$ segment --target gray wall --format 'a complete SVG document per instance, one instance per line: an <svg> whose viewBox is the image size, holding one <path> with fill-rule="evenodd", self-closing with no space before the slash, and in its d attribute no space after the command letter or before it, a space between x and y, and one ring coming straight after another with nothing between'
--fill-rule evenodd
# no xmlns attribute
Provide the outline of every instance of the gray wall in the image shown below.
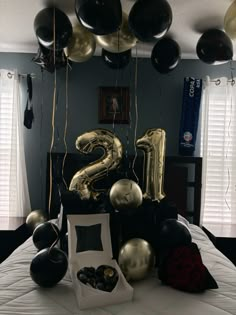
<svg viewBox="0 0 236 315"><path fill-rule="evenodd" d="M152 67L150 59L138 59L137 84L135 89L135 59L123 70L118 71L108 68L99 57L94 57L88 61L80 64L72 63L72 68L69 72L68 87L68 126L66 139L69 152L76 152L75 141L78 135L95 128L105 128L113 130L113 126L109 124L98 124L98 87L103 86L129 86L131 93L131 103L132 121L131 128L127 125L115 125L115 131L121 140L128 153L133 153L134 125L135 120L134 111L134 95L137 94L139 119L138 118L137 139L149 128L161 128L166 131L167 141L167 155L178 155L178 135L180 122L182 102L183 82L185 76L192 76L198 78L204 78L207 74L214 78L220 76L230 77L231 73L230 64L214 66L209 66L198 60L182 60L176 69L170 73L164 75L160 74ZM24 127L26 162L32 209L45 208L45 190L46 154L50 149L52 134L52 129L51 125L54 82L55 76L47 71L41 72L40 67L31 61L34 55L28 54L0 53L0 67L9 70L17 69L19 73L35 73L36 77L33 81L33 102L35 118L32 129L28 130ZM55 134L53 152L64 152L63 136L65 122L66 90L65 69L57 70L56 81L57 99L55 117ZM26 79L21 79L22 93L22 113L26 102ZM126 138L128 132L129 146Z"/></svg>

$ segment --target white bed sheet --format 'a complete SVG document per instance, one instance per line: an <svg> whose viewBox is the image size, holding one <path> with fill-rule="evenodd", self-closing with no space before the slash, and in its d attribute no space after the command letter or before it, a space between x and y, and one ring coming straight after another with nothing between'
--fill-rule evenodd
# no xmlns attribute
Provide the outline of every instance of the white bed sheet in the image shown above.
<svg viewBox="0 0 236 315"><path fill-rule="evenodd" d="M47 289L41 288L32 281L29 272L30 263L36 251L31 238L14 251L12 255L0 265L0 314L3 315L182 315L186 314L199 315L217 315L236 314L236 267L222 254L213 245L205 234L199 227L190 224L189 227L192 235L193 241L197 243L201 253L203 261L218 284L219 289L209 290L199 294L192 294L179 291L167 286L162 285L156 275L156 271L146 279L132 284L134 288L134 298L132 302L104 307L97 309L92 309L81 311L78 308L69 274L68 272L63 280L54 287Z"/></svg>

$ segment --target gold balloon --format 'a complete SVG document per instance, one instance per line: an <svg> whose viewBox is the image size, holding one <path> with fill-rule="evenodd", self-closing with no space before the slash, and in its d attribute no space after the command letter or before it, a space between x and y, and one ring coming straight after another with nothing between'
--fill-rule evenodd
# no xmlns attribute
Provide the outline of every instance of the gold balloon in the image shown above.
<svg viewBox="0 0 236 315"><path fill-rule="evenodd" d="M165 131L161 129L157 129L153 128L147 130L143 137L139 138L136 142L136 147L144 151L144 180L143 178L144 186L143 192L144 190L143 198L148 199L160 201L166 196L163 190L164 182L164 175L165 153L165 141L166 143Z"/></svg>
<svg viewBox="0 0 236 315"><path fill-rule="evenodd" d="M236 1L234 1L229 7L227 11L226 12L224 19L224 27L225 31L227 34L231 39L235 39L236 37Z"/></svg>
<svg viewBox="0 0 236 315"><path fill-rule="evenodd" d="M153 249L151 246L146 240L138 238L133 238L126 242L121 248L119 252L118 261L120 267L124 275L128 281L135 280L142 280L147 276L154 266L155 260L155 254Z"/></svg>
<svg viewBox="0 0 236 315"><path fill-rule="evenodd" d="M115 182L111 188L109 195L112 206L117 210L132 209L139 207L142 203L142 193L141 189L137 183L131 180L127 179L121 179L116 182Z"/></svg>
<svg viewBox="0 0 236 315"><path fill-rule="evenodd" d="M92 152L97 148L102 148L104 152L103 156L97 160L91 163L84 167L75 174L72 179L70 183L69 190L77 190L82 200L83 199L91 199L89 198L97 199L101 192L94 190L93 185L94 182L108 175L108 172L117 168L121 161L123 152L122 143L114 133L108 130L104 129L96 129L85 133L78 137L76 141L76 147L78 151L87 154Z"/></svg>
<svg viewBox="0 0 236 315"><path fill-rule="evenodd" d="M91 58L94 54L96 46L96 42L94 36L94 35L81 25L77 25L73 27L73 32L72 36L69 41L68 45L64 50L64 52L68 59L74 62L84 62Z"/></svg>
<svg viewBox="0 0 236 315"><path fill-rule="evenodd" d="M110 52L116 53L120 53L128 50L134 47L135 47L136 43L137 43L137 39L132 33L129 28L128 23L128 18L127 14L123 12L122 19L122 23L119 31L106 35L97 35L96 38L97 42L101 47Z"/></svg>
<svg viewBox="0 0 236 315"><path fill-rule="evenodd" d="M26 224L30 231L33 232L34 230L38 225L47 221L47 216L46 212L40 209L35 210L31 211L29 215L27 216L26 220Z"/></svg>

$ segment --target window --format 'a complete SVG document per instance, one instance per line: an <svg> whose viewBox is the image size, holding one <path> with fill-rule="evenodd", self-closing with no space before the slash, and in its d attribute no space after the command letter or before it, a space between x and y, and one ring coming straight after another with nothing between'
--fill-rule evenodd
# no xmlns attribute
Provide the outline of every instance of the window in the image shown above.
<svg viewBox="0 0 236 315"><path fill-rule="evenodd" d="M208 77L205 83L201 107L201 154L203 158L202 193L202 219L203 223L236 223L236 86L233 81L226 78L215 79L211 81Z"/></svg>
<svg viewBox="0 0 236 315"><path fill-rule="evenodd" d="M1 69L0 72L0 217L24 217L29 213L30 207L29 196L27 182L25 162L23 139L23 133L22 129L23 123L21 117L21 105L19 101L19 81L17 72Z"/></svg>

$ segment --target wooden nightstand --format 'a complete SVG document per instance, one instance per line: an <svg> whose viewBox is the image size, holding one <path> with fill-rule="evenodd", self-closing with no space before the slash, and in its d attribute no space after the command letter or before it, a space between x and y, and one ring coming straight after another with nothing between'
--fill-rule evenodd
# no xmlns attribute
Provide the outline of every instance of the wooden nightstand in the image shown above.
<svg viewBox="0 0 236 315"><path fill-rule="evenodd" d="M222 224L218 225L212 224L205 224L202 228L204 232L205 232L216 247L219 250L227 257L236 265L236 224Z"/></svg>

